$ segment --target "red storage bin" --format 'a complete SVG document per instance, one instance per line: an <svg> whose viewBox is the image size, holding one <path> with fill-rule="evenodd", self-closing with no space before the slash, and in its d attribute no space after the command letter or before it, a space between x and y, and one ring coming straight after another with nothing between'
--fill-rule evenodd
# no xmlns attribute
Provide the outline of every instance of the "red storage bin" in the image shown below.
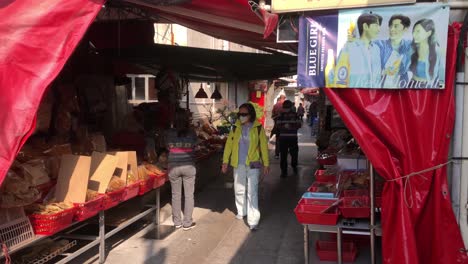
<svg viewBox="0 0 468 264"><path fill-rule="evenodd" d="M381 208L382 206L382 197L378 196L376 197L375 198L375 207L377 208Z"/></svg>
<svg viewBox="0 0 468 264"><path fill-rule="evenodd" d="M315 199L301 199L296 207L294 211L296 215L298 222L305 224L331 225L336 225L339 216L336 208L330 213L322 213L322 211L326 209L335 202L335 200Z"/></svg>
<svg viewBox="0 0 468 264"><path fill-rule="evenodd" d="M52 235L70 226L72 223L76 208L75 207L68 209L55 214L46 215L36 214L29 215L30 221L36 235Z"/></svg>
<svg viewBox="0 0 468 264"><path fill-rule="evenodd" d="M126 186L126 191L123 197L122 201L126 201L137 196L139 194L140 186L141 183L139 182L137 182Z"/></svg>
<svg viewBox="0 0 468 264"><path fill-rule="evenodd" d="M103 205L104 195L100 195L100 196L93 200L83 203L74 203L76 210L74 217L75 222L76 221L83 221L92 217L96 215L103 209Z"/></svg>
<svg viewBox="0 0 468 264"><path fill-rule="evenodd" d="M321 261L338 261L337 243L328 241L316 241L316 251L318 256ZM357 259L358 251L356 244L351 242L343 242L342 245L342 260L345 262L353 262Z"/></svg>
<svg viewBox="0 0 468 264"><path fill-rule="evenodd" d="M370 205L369 198L367 197L345 197L344 196L343 201L340 205L340 207L341 215L345 218L369 218L370 216Z"/></svg>
<svg viewBox="0 0 468 264"><path fill-rule="evenodd" d="M337 176L333 174L328 174L327 175L326 170L317 170L315 173L315 181L320 182L332 182L336 183L337 181Z"/></svg>
<svg viewBox="0 0 468 264"><path fill-rule="evenodd" d="M103 206L103 210L107 210L117 205L121 202L122 202L126 191L126 188L121 188L123 189L112 192L104 194Z"/></svg>
<svg viewBox="0 0 468 264"><path fill-rule="evenodd" d="M156 177L151 175L147 179L140 182L140 186L138 195L143 195L148 192L152 190L154 186L154 184Z"/></svg>

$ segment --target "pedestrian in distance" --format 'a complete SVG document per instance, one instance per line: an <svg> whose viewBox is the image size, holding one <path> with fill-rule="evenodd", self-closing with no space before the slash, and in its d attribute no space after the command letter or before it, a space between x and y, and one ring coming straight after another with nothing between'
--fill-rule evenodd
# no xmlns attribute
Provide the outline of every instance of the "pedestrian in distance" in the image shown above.
<svg viewBox="0 0 468 264"><path fill-rule="evenodd" d="M278 116L277 122L279 133L280 157L281 177L283 178L287 177L288 173L288 152L291 156L291 165L296 175L298 172L298 131L301 127L301 122L298 117L296 113L292 111L293 103L287 99L283 104L283 111L279 117Z"/></svg>
<svg viewBox="0 0 468 264"><path fill-rule="evenodd" d="M234 169L234 184L235 202L237 210L237 214L236 218L240 220L247 216L247 222L251 230L256 230L260 220L260 213L258 205L258 189L260 174L269 175L269 157L266 134L264 129L257 119L255 109L249 102L240 106L238 114L238 119L228 137L224 150L223 159L222 172L226 173L230 164Z"/></svg>
<svg viewBox="0 0 468 264"><path fill-rule="evenodd" d="M301 122L303 122L303 118L305 113L305 110L302 103L300 103L298 108L297 109L297 114Z"/></svg>
<svg viewBox="0 0 468 264"><path fill-rule="evenodd" d="M276 124L276 120L280 115L283 110L283 104L286 99L286 96L284 95L280 95L277 102L274 106L272 112L272 120L273 118L275 124L273 129L272 134L276 136L275 140L275 158L278 159L279 157L280 150L279 147L279 136Z"/></svg>

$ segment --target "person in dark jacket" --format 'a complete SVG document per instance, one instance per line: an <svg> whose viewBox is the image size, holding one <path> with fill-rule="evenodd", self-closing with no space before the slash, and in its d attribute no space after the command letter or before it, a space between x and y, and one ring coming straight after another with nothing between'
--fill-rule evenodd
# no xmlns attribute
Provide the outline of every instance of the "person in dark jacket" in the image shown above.
<svg viewBox="0 0 468 264"><path fill-rule="evenodd" d="M283 111L277 119L277 124L279 132L280 157L281 177L287 177L288 163L287 161L288 157L288 152L291 156L291 165L295 173L297 174L298 154L298 137L297 132L300 127L301 129L301 122L298 117L296 113L292 111L293 103L287 99L283 104Z"/></svg>

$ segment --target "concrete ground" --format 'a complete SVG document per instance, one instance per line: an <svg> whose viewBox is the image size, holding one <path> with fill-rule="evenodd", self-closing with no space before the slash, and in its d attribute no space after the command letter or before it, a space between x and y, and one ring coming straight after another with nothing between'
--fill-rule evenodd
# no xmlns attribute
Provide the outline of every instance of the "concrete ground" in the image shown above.
<svg viewBox="0 0 468 264"><path fill-rule="evenodd" d="M261 183L259 192L261 219L258 230L252 233L244 220L237 220L235 216L236 212L234 202L233 189L226 188L222 177L196 194L196 206L193 216L197 226L189 231L177 230L162 240L148 239L143 232L136 233L112 249L107 257L106 263L126 263L180 264L193 263L221 264L225 263L236 264L244 263L249 264L262 263L295 264L304 263L303 242L303 227L297 221L293 210L304 191L312 184L315 165L316 147L310 135L310 127L306 126L300 130L299 175L293 175L291 169L289 176L285 179L280 178L279 160L275 160L272 155L271 174ZM311 262L318 263L313 248L315 244L311 241ZM171 217L166 213L163 225L172 225ZM162 211L170 212L170 205L166 205ZM369 263L363 255L362 263ZM318 237L314 234L311 240Z"/></svg>

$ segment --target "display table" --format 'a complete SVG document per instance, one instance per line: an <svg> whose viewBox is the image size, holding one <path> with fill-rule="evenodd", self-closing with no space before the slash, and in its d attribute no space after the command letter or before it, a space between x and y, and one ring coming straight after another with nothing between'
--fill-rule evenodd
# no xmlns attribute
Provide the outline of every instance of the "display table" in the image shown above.
<svg viewBox="0 0 468 264"><path fill-rule="evenodd" d="M381 228L379 222L372 230L369 220L361 219L355 224L351 226L346 224L347 219L340 219L337 225L326 225L304 224L304 249L305 263L309 264L310 259L309 254L310 245L309 238L309 232L328 233L333 233L337 234L337 241L338 263L342 264L342 234L348 234L370 236L372 231L378 236L382 236Z"/></svg>
<svg viewBox="0 0 468 264"><path fill-rule="evenodd" d="M45 238L50 237L54 240L62 239L89 241L89 243L70 254L63 253L55 256L66 256L55 263L67 263L81 255L95 246L99 245L99 263L105 263L106 252L105 247L105 241L137 221L154 213L154 220L150 226L154 227L158 227L160 223L160 191L162 186L155 189L155 204L153 205L147 206L145 210L138 214L133 216L112 230L106 233L105 229L106 225L105 218L106 210L101 210L98 215L99 233L97 236L81 235L72 234L75 232L90 224L88 220L81 222L75 222L61 233L50 236L40 235L36 235L34 239L28 242L9 249L9 255L13 254L27 247L32 246ZM47 259L50 260L52 256L44 256L41 260ZM3 253L0 258L4 258Z"/></svg>

